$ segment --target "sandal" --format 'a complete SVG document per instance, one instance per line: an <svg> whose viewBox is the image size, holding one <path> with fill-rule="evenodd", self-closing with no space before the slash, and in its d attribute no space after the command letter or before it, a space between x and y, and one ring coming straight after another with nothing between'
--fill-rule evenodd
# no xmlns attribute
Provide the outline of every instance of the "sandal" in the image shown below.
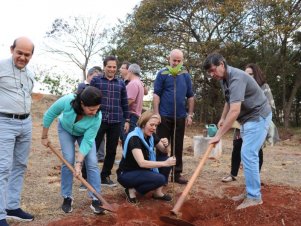
<svg viewBox="0 0 301 226"><path fill-rule="evenodd" d="M169 201L167 202L172 201L172 197L167 194L165 194L162 196L155 196L153 193L152 198L158 200L167 201Z"/></svg>
<svg viewBox="0 0 301 226"><path fill-rule="evenodd" d="M227 176L222 178L222 182L229 182L236 181L236 178L234 176L230 175Z"/></svg>
<svg viewBox="0 0 301 226"><path fill-rule="evenodd" d="M129 189L128 188L124 188L126 189L124 190L126 195L126 198L128 202L134 204L138 203L137 198L136 200L136 196L135 198L131 198L129 193Z"/></svg>

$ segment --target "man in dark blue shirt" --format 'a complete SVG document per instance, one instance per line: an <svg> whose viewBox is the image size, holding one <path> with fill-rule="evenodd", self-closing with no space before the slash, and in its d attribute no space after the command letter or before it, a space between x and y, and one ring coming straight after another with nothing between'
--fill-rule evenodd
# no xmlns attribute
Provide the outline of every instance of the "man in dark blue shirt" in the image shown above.
<svg viewBox="0 0 301 226"><path fill-rule="evenodd" d="M161 115L161 123L157 129L157 134L162 138L167 137L171 144L173 151L173 139L175 138L175 153L171 153L176 156L176 163L174 175L174 181L180 184L186 184L188 181L181 174L183 170L183 164L182 160L183 150L183 144L185 129L185 125L191 125L193 116L194 104L194 96L190 74L186 70L182 70L175 76L169 73L169 69L166 67L161 70L158 73L154 83L154 94L153 98L154 112ZM171 68L176 68L178 65L183 63L183 51L176 49L171 51L169 58L169 63ZM186 100L188 105L188 115L186 111ZM176 100L174 103L174 93L176 90ZM176 133L174 138L174 129L176 126ZM160 158L160 153L158 153L156 158ZM175 103L176 105L176 115L175 112Z"/></svg>

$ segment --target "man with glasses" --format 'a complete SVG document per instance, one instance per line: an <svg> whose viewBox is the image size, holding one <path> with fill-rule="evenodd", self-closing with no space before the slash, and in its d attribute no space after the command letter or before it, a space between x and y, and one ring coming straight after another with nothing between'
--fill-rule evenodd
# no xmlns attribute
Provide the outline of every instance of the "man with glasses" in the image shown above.
<svg viewBox="0 0 301 226"><path fill-rule="evenodd" d="M242 70L229 66L223 56L217 53L211 53L205 60L203 66L209 75L215 79L220 81L226 100L222 114L218 124L219 129L215 136L208 143L218 143L223 135L231 128L236 119L241 125L241 136L243 140L241 154L244 170L246 190L243 194L231 198L235 201L243 201L237 208L238 210L252 206L259 205L263 203L261 195L258 153L266 137L272 117L271 108L266 97L254 79Z"/></svg>
<svg viewBox="0 0 301 226"><path fill-rule="evenodd" d="M31 105L31 96L34 84L34 74L27 66L34 52L34 44L26 37L20 37L15 40L10 48L12 57L0 61L0 226L8 226L6 219L16 219L22 221L32 221L34 216L20 209L21 193L29 155L32 135L32 119L30 115Z"/></svg>

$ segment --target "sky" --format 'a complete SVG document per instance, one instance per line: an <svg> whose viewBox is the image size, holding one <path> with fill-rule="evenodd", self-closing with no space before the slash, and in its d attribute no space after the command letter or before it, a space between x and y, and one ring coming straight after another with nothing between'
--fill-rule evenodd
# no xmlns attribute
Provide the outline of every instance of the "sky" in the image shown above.
<svg viewBox="0 0 301 226"><path fill-rule="evenodd" d="M57 18L67 18L70 16L89 16L94 15L104 19L104 23L108 26L114 26L118 21L118 19L124 20L127 14L132 12L133 8L140 3L140 0L12 0L5 0L1 2L0 13L0 60L11 55L9 48L15 38L22 36L27 36L34 42L37 53L39 45L42 41L42 39L45 34L51 27L53 21ZM35 52L33 59L36 54Z"/></svg>

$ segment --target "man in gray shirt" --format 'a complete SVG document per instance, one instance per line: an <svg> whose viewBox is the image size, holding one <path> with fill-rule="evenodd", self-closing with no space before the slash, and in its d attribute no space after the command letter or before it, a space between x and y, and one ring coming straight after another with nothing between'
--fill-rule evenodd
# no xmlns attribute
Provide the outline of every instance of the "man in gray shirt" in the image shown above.
<svg viewBox="0 0 301 226"><path fill-rule="evenodd" d="M15 219L23 221L31 221L35 218L30 214L25 212L20 208L21 192L30 149L32 134L32 120L30 115L31 105L31 95L34 83L34 75L26 66L32 57L34 50L34 44L27 37L21 37L16 39L10 49L12 54L11 58L0 61L0 226L9 226L5 219Z"/></svg>
<svg viewBox="0 0 301 226"><path fill-rule="evenodd" d="M226 100L222 114L218 125L219 129L215 136L210 140L210 144L219 142L221 138L232 126L235 120L239 121L241 125L241 136L243 140L241 154L244 170L246 188L246 192L232 198L235 201L245 200L236 209L242 209L251 206L258 205L263 203L261 195L260 184L259 164L258 153L267 135L268 130L272 117L271 107L270 106L267 99L255 80L243 71L239 69L229 66L226 62L223 56L217 53L211 53L205 60L203 66L209 75L215 79L220 81Z"/></svg>

